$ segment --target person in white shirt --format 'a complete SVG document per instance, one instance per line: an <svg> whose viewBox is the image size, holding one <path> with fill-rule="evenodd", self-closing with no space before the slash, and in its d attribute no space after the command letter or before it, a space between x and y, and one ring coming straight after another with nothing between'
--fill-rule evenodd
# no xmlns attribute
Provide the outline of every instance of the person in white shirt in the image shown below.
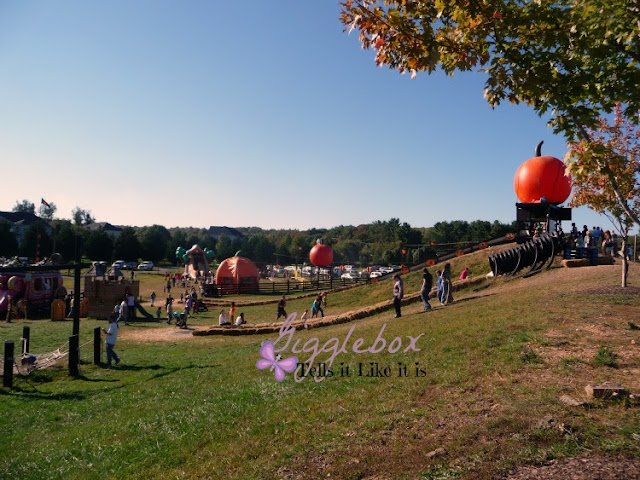
<svg viewBox="0 0 640 480"><path fill-rule="evenodd" d="M132 321L135 317L135 296L129 293L126 297L127 302L128 314L128 318ZM127 322L125 322L126 326Z"/></svg>
<svg viewBox="0 0 640 480"><path fill-rule="evenodd" d="M125 320L125 324L128 317L128 308L126 300L126 296L120 304L120 314L118 320L118 321L123 320Z"/></svg>
<svg viewBox="0 0 640 480"><path fill-rule="evenodd" d="M230 325L230 322L228 321L225 313L224 310L221 310L219 317L219 325L221 326Z"/></svg>
<svg viewBox="0 0 640 480"><path fill-rule="evenodd" d="M246 322L244 318L244 313L240 313L236 320L236 326L241 326L244 324L246 324Z"/></svg>
<svg viewBox="0 0 640 480"><path fill-rule="evenodd" d="M113 349L117 341L118 331L118 325L116 320L112 319L109 325L108 329L103 329L103 331L106 335L106 344L107 362L107 366L110 367L112 363L112 359L115 360L116 365L120 364L120 359Z"/></svg>

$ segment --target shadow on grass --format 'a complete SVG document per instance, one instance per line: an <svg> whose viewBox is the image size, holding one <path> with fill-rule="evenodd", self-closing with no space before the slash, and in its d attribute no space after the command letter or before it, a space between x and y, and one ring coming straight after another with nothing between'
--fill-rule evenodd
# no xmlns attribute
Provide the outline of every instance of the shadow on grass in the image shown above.
<svg viewBox="0 0 640 480"><path fill-rule="evenodd" d="M488 294L473 295L464 297L454 301L454 304L457 304L472 300L477 300L475 299L483 298L495 295L495 293L486 293Z"/></svg>
<svg viewBox="0 0 640 480"><path fill-rule="evenodd" d="M0 396L11 396L16 395L25 398L59 401L60 400L84 400L96 395L110 392L114 390L124 388L134 382L121 383L122 379L101 379L91 378L81 374L72 378L75 380L92 383L116 383L119 385L108 386L99 390L84 392L66 392L54 393L42 392L30 381L30 377L25 378L25 383L32 388L27 389L20 385L14 385L13 390L0 389ZM167 376L186 369L205 369L217 367L221 365L196 365L192 364L178 367L167 368L157 364L152 365L122 365L110 368L115 372L122 371L134 372L145 371L160 371L148 378L140 380L140 383L150 381ZM46 379L38 379L38 383L44 383L51 382L54 378L46 377ZM106 370L107 366L103 364L98 367Z"/></svg>
<svg viewBox="0 0 640 480"><path fill-rule="evenodd" d="M105 364L101 364L100 367L104 369L110 368L117 371L136 371L159 370L166 370L166 367L157 364L151 365L132 365L126 364L109 367Z"/></svg>
<svg viewBox="0 0 640 480"><path fill-rule="evenodd" d="M147 327L151 327L155 325L157 325L161 323L161 321L154 318L153 320L140 320L128 321L128 323L123 325L121 328L134 327L142 328Z"/></svg>
<svg viewBox="0 0 640 480"><path fill-rule="evenodd" d="M432 305L432 308L428 310L422 310L412 314L420 314L429 312L442 310L468 301L487 297L495 295L495 293L488 293L484 294L474 295L462 297L459 299L455 299L454 302L446 305L439 304L437 298L431 298L430 301Z"/></svg>

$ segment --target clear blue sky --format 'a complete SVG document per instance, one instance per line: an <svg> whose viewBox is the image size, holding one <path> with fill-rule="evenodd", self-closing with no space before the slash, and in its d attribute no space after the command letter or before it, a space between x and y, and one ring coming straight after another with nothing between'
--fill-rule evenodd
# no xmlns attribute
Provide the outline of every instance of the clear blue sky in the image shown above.
<svg viewBox="0 0 640 480"><path fill-rule="evenodd" d="M305 228L367 223L397 217L415 227L426 227L443 220L514 220L515 212L514 174L520 163L533 156L535 144L544 139L543 153L563 159L566 145L528 107L505 105L493 111L483 98L484 75L475 72L452 77L420 74L416 80L373 65L373 52L361 50L356 33L344 34L337 1L290 0L226 2L213 1L119 0L92 2L76 0L19 2L0 0L0 153L3 183L0 193L0 210L11 210L17 200L27 199L39 205L41 197L58 205L56 217L69 218L75 206L90 210L97 220L115 224L207 227L211 225ZM573 211L576 224L609 225L585 208Z"/></svg>

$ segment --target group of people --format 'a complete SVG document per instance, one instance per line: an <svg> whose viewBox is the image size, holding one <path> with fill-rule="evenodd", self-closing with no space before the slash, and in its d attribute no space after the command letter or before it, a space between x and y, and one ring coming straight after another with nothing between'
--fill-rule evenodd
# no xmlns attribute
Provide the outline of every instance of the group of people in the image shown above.
<svg viewBox="0 0 640 480"><path fill-rule="evenodd" d="M323 305L326 309L327 303L327 294L324 290L315 298L311 308L311 318L317 318L319 312L322 318L324 318L324 314ZM305 309L300 319L306 321L309 317L309 310ZM276 320L280 318L281 313L279 308L278 315ZM283 309L283 315L286 319L286 313ZM284 301L284 295L283 298Z"/></svg>
<svg viewBox="0 0 640 480"><path fill-rule="evenodd" d="M436 292L437 298L441 305L446 305L453 302L451 271L450 263L446 263L442 271L436 270L437 280L437 285ZM429 301L431 292L433 285L433 278L427 267L423 271L421 290L421 297L424 307L424 311L430 310L432 307ZM401 301L404 295L404 285L400 274L394 274L393 297L393 303L395 311L395 318L401 318ZM466 266L460 274L461 281L467 279L469 274L469 270Z"/></svg>
<svg viewBox="0 0 640 480"><path fill-rule="evenodd" d="M219 326L227 326L231 325L231 320L233 320L235 316L236 310L236 306L235 302L231 302L231 306L229 310L228 317L223 308L220 312L219 317ZM241 326L247 323L244 316L244 312L240 312L235 321L235 326Z"/></svg>
<svg viewBox="0 0 640 480"><path fill-rule="evenodd" d="M117 303L114 307L113 312L113 317L117 323L124 321L125 325L129 325L128 320L135 318L135 296L127 291L124 296L121 302Z"/></svg>
<svg viewBox="0 0 640 480"><path fill-rule="evenodd" d="M614 256L618 255L617 234L607 230L604 231L599 227L594 226L590 231L586 225L583 226L582 230L578 230L574 222L572 228L567 240L569 248L597 248L603 256Z"/></svg>

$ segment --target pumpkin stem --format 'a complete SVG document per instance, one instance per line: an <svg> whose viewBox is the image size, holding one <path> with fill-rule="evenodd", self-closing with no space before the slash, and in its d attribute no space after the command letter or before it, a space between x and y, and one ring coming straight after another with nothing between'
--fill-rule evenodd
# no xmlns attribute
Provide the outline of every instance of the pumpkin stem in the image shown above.
<svg viewBox="0 0 640 480"><path fill-rule="evenodd" d="M542 155L541 152L542 145L544 142L545 141L540 141L538 145L536 147L535 152L535 156L538 157Z"/></svg>

